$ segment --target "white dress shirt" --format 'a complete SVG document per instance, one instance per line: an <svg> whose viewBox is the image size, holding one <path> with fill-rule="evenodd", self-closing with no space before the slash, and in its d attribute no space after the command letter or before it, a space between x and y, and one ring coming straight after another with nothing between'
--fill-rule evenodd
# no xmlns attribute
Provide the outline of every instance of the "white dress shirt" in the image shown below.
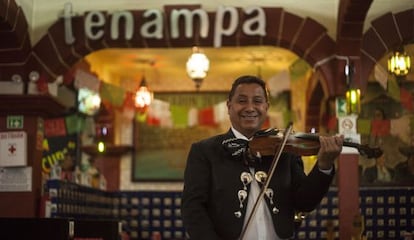
<svg viewBox="0 0 414 240"><path fill-rule="evenodd" d="M251 220L242 240L283 240L278 237L273 226L273 223L270 211L267 206L264 198L262 198L258 204L257 209L254 215ZM250 188L247 204L246 214L245 216L243 228L244 229L247 221L253 209L253 207L260 193L260 188L257 182L254 177L253 178ZM246 137L233 128L231 128L236 138L248 140ZM252 176L254 176L255 173L253 168L250 169Z"/></svg>

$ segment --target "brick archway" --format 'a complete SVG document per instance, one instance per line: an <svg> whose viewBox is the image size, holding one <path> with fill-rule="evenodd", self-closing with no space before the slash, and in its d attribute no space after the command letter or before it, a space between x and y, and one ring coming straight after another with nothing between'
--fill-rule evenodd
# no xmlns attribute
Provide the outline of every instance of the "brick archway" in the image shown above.
<svg viewBox="0 0 414 240"><path fill-rule="evenodd" d="M25 72L25 66L29 60L31 53L31 45L28 30L28 24L22 8L18 6L14 0L7 0L3 1L0 1L0 55L1 53L0 62L0 81L9 81L12 75L17 73L21 74Z"/></svg>
<svg viewBox="0 0 414 240"><path fill-rule="evenodd" d="M16 57L17 66L0 65L0 72L1 80L8 80L16 72L23 74L23 80L28 82L28 73L35 70L42 73L51 81L71 70L72 66L89 54L100 49L115 47L120 48L162 48L191 47L195 44L206 47L213 47L213 38L202 39L198 36L188 39L182 37L174 40L168 37L164 39L152 39L148 41L135 32L133 37L130 41L120 40L112 40L108 33L100 40L88 40L84 32L84 16L77 16L72 18L72 25L76 41L71 45L65 44L64 20L60 19L53 24L33 48L26 47L24 51L13 51L13 56L25 56L20 58ZM336 42L329 37L325 27L311 18L303 18L286 11L282 8L263 8L266 14L267 22L266 37L256 37L246 36L241 32L237 32L231 36L223 37L222 46L242 46L263 45L280 47L290 50L306 61L312 66L334 56L337 50ZM305 125L317 126L320 121L319 110L323 96L331 97L337 95L336 68L335 60L320 65L317 69L320 78L316 88L311 90L310 95L312 99L317 99L318 103L313 103L312 110L307 112L308 117L313 120ZM145 10L133 11L134 16L138 18L135 22L135 30L140 28L139 21L143 22L142 14ZM27 32L27 23L24 31L14 32L14 38L22 38ZM165 6L164 11L167 15L172 11L172 6ZM14 0L8 0L7 3L17 7ZM200 5L186 6L184 8L200 8ZM209 12L209 19L213 19L215 13ZM110 19L112 15L106 15L106 22ZM104 31L109 33L109 25ZM244 14L240 12L241 20ZM31 46L29 42L24 46ZM210 31L209 36L214 35ZM167 30L164 35L168 36ZM311 95L320 96L316 98ZM0 48L6 46L2 44Z"/></svg>
<svg viewBox="0 0 414 240"><path fill-rule="evenodd" d="M130 41L120 40L112 40L107 33L102 39L96 41L92 41L86 38L84 31L84 16L72 18L72 23L76 40L73 45L66 45L64 39L64 24L61 18L50 27L47 34L33 47L33 54L36 59L36 67L41 69L50 77L54 78L64 73L69 70L71 66L88 54L98 50L111 47L122 48L162 48L191 47L196 43L201 46L208 47L213 47L212 38L201 39L197 36L190 39L180 38L172 41L169 37L160 40L152 39L149 41L136 34ZM336 47L335 42L327 35L327 31L325 27L310 18L302 18L285 11L281 8L264 8L267 14L268 26L277 23L276 32L274 25L267 29L268 35L263 38L246 36L239 32L223 39L223 46L232 46L265 45L282 47L290 50L305 60L312 66L320 60L327 58L335 53ZM328 64L320 66L320 69L326 82L324 84L327 88L327 94L333 94L334 90L333 73ZM138 16L142 15L143 11L134 11L134 16ZM166 14L172 10L166 6L165 10ZM135 29L139 29L140 26L136 24ZM107 15L108 22L111 15ZM105 30L109 33L109 29Z"/></svg>
<svg viewBox="0 0 414 240"><path fill-rule="evenodd" d="M13 73L20 72L26 77L30 71L35 70L44 74L51 81L71 70L72 66L89 54L98 50L111 47L122 48L162 48L191 47L196 43L201 46L213 47L213 38L202 39L198 36L188 39L182 37L175 40L169 38L148 41L135 33L134 37L130 41L112 40L107 33L102 39L94 41L87 39L84 32L84 16L72 17L72 24L76 42L71 45L65 44L64 33L64 20L60 19L51 26L48 31L28 53L25 59L19 61L21 68L0 67L0 74L4 75L3 80L9 79ZM282 8L263 8L266 14L267 22L266 37L256 37L246 36L241 32L237 32L231 36L223 38L222 46L241 46L264 45L280 47L290 50L313 66L319 62L334 55L337 47L333 39L328 36L326 28L311 18L303 18L291 13L287 12ZM329 61L318 67L320 77L318 87L310 94L318 95L318 101L322 101L324 95L335 96L335 61ZM307 125L318 126L320 119L319 108L312 107L312 111L307 113L312 121ZM135 29L139 29L143 10L133 12L139 19L135 21ZM163 8L166 16L172 11L173 7L167 6ZM200 5L187 6L184 8L200 8ZM209 12L209 19L213 19L215 13ZM106 22L110 19L111 15L106 15ZM240 16L242 21L243 13L239 10ZM109 27L106 27L105 32L109 33ZM319 106L322 104L314 103L313 105ZM15 4L14 0L8 0L11 2ZM168 36L168 31L163 34ZM210 31L209 36L214 35ZM15 36L21 36L17 32ZM28 81L27 77L23 80Z"/></svg>
<svg viewBox="0 0 414 240"><path fill-rule="evenodd" d="M367 81L361 87L366 87L369 76L378 61L386 54L390 51L394 50L396 47L414 43L414 8L396 13L387 13L379 17L371 22L371 27L364 33L363 38L361 52L361 79Z"/></svg>

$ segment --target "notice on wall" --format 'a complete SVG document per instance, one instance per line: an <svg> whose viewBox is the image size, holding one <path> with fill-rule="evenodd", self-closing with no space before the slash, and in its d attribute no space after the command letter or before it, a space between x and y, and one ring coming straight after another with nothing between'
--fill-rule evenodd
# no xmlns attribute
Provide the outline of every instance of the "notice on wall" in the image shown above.
<svg viewBox="0 0 414 240"><path fill-rule="evenodd" d="M26 132L22 131L10 131L8 132L0 132L0 167L6 167L27 166L27 136Z"/></svg>
<svg viewBox="0 0 414 240"><path fill-rule="evenodd" d="M28 192L32 191L32 167L9 167L5 168L0 168L0 192Z"/></svg>

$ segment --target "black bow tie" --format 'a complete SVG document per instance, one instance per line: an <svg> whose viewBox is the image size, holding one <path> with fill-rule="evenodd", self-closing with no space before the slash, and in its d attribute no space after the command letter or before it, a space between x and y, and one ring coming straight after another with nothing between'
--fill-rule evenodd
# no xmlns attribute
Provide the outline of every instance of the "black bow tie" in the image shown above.
<svg viewBox="0 0 414 240"><path fill-rule="evenodd" d="M229 152L234 159L243 161L246 166L253 167L255 168L257 164L257 158L250 155L248 151L248 145L249 141L244 139L234 138L229 139L223 140L222 144L225 149Z"/></svg>
<svg viewBox="0 0 414 240"><path fill-rule="evenodd" d="M242 156L246 151L248 147L248 140L236 138L233 138L229 139L223 140L222 144L227 151L230 152L233 157Z"/></svg>
<svg viewBox="0 0 414 240"><path fill-rule="evenodd" d="M259 157L253 156L248 152L249 141L244 139L236 138L229 138L231 139L227 139L223 140L222 144L225 149L230 153L233 158L242 160L247 166L256 168L261 162L261 158ZM277 134L278 130L273 128L268 128L270 129L261 130L256 132L253 137L262 136L266 136L273 135Z"/></svg>

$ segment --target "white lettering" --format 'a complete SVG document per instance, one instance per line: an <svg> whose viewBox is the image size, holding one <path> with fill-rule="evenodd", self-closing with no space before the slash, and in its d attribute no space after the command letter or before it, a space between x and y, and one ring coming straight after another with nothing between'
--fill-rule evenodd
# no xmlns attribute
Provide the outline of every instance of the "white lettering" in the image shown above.
<svg viewBox="0 0 414 240"><path fill-rule="evenodd" d="M132 39L133 33L134 24L133 20L133 16L131 12L121 11L123 12L116 12L112 15L111 24L111 39L118 39L119 35L119 23L121 19L125 19L125 39L130 40Z"/></svg>
<svg viewBox="0 0 414 240"><path fill-rule="evenodd" d="M142 24L141 31L141 36L145 38L155 38L160 39L164 36L162 35L163 29L163 22L162 13L161 11L156 9L151 9L153 10L148 10L144 12L143 17L148 18L152 15L156 16L155 17L154 20ZM154 28L153 32L151 34L151 28Z"/></svg>
<svg viewBox="0 0 414 240"><path fill-rule="evenodd" d="M99 29L99 27L104 27L105 23L105 17L103 13L101 12L96 11L92 11L86 15L85 22L85 33L88 38L93 40L97 40L101 38L104 34L104 33L103 29ZM98 29L94 35L93 31L94 28L98 28Z"/></svg>
<svg viewBox="0 0 414 240"><path fill-rule="evenodd" d="M245 9L245 13L250 14L255 13L253 12L257 11L257 16L253 16L252 18L245 21L243 25L243 32L247 35L252 35L252 36L256 35L261 36L265 36L266 34L265 28L266 18L264 11L262 8L252 6ZM257 29L253 29L253 28L256 24L257 25Z"/></svg>
<svg viewBox="0 0 414 240"><path fill-rule="evenodd" d="M175 39L179 37L179 22L180 16L183 16L185 20L185 35L188 39L189 38L193 36L193 21L195 16L197 15L200 21L200 36L205 39L208 35L209 21L206 11L202 10L203 9L198 9L191 11L187 9L182 9L180 10L173 10L171 16L170 15L171 23L171 36L174 40Z"/></svg>
<svg viewBox="0 0 414 240"><path fill-rule="evenodd" d="M64 17L65 43L68 44L73 44L75 41L75 39L73 35L71 18L72 16L72 4L69 2L68 2L64 4L63 19Z"/></svg>
<svg viewBox="0 0 414 240"><path fill-rule="evenodd" d="M231 7L219 6L216 16L215 22L214 41L214 47L221 47L222 42L222 38L220 37L224 36L222 35L229 36L234 33L237 27L238 20L239 20L237 11L235 7ZM228 13L230 17L228 29L224 29L223 24L226 13Z"/></svg>
<svg viewBox="0 0 414 240"><path fill-rule="evenodd" d="M184 22L184 33L186 38L190 38L194 36L194 21L199 20L198 34L203 38L207 38L210 31L209 15L205 10L201 9L190 10L188 9L173 9L169 17L171 25L170 26L170 37L174 39L180 38L180 20ZM235 7L219 6L215 15L215 22L213 42L213 47L221 47L223 36L230 36L236 32L239 25L239 16L238 11ZM164 16L160 9L148 9L142 13L143 22L140 29L140 36L145 39L164 39ZM242 32L247 35L252 36L266 36L266 16L265 12L262 8L255 6L244 8L247 17L242 24ZM120 38L120 31L121 21L125 21L124 40L132 40L134 33L134 17L133 13L126 11L120 11L112 14L111 18L110 35L111 39L115 40ZM84 31L87 39L98 40L104 37L106 20L104 12L92 11L85 15L84 22ZM73 44L76 40L73 32L72 19L73 15L72 10L72 3L69 2L64 4L63 18L64 22L65 44Z"/></svg>

